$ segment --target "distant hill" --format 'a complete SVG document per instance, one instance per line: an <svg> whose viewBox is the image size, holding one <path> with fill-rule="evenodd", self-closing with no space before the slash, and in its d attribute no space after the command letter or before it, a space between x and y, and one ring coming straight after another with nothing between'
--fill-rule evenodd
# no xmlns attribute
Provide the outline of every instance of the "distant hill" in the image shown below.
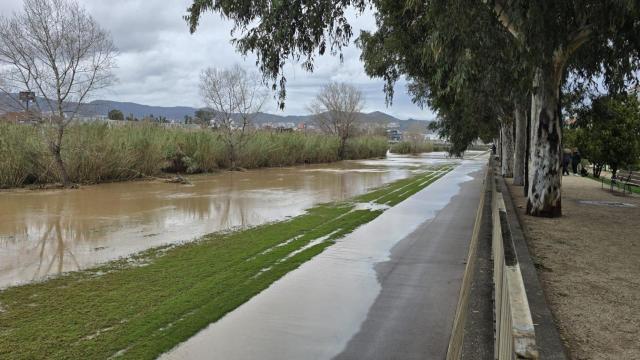
<svg viewBox="0 0 640 360"><path fill-rule="evenodd" d="M193 116L197 109L190 107L183 106L171 107L162 107L145 105L129 102L120 102L104 100L95 100L87 104L83 110L86 115L97 115L106 116L110 110L116 109L122 111L125 116L132 114L134 117L141 118L152 114L157 117L160 116L165 117L168 119L182 121L186 115Z"/></svg>
<svg viewBox="0 0 640 360"><path fill-rule="evenodd" d="M80 112L80 116L90 117L94 116L99 117L106 117L109 111L115 109L120 110L126 116L131 114L137 118L142 118L146 116L153 115L156 117L164 117L173 121L180 122L184 120L185 116L189 116L193 117L198 108L184 106L168 107L146 105L129 102L123 102L104 100L96 100L88 103L83 106ZM361 118L364 123L368 123L384 125L391 123L397 123L401 131L406 130L414 125L424 127L431 121L412 119L406 120L400 119L380 111L375 111L370 113L362 113ZM312 115L282 115L266 113L261 112L257 114L254 120L256 124L273 123L292 123L297 124L301 122L311 123L312 119ZM6 96L0 95L0 104L7 101ZM44 107L44 100L38 99L38 100ZM0 105L0 113L4 109ZM20 109L16 108L10 111L17 111Z"/></svg>
<svg viewBox="0 0 640 360"><path fill-rule="evenodd" d="M199 108L187 107L171 107L151 106L128 102L121 102L101 100L98 100L88 103L84 111L87 116L93 115L106 116L110 110L115 109L122 111L125 116L131 114L135 117L141 118L152 114L157 117L162 116L175 121L182 121L185 116L193 116ZM370 113L361 113L361 120L366 123L376 123L383 125L390 123L397 123L402 131L406 130L413 125L424 127L431 121L412 119L406 120L400 119L380 111L375 111ZM297 124L301 122L308 123L312 121L312 115L281 115L261 112L256 115L254 122L258 124L270 123L292 123Z"/></svg>

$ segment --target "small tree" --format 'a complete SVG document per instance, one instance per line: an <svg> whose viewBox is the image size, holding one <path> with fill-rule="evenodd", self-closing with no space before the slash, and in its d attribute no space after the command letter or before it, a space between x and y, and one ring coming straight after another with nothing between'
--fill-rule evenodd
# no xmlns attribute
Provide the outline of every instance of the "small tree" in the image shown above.
<svg viewBox="0 0 640 360"><path fill-rule="evenodd" d="M354 86L342 83L330 83L321 90L309 107L314 116L313 117L315 123L322 131L328 134L334 135L340 138L339 158L345 158L346 144L347 140L355 135L360 116L360 112L364 105L362 93Z"/></svg>
<svg viewBox="0 0 640 360"><path fill-rule="evenodd" d="M121 110L113 109L108 112L108 118L111 120L124 120L124 116Z"/></svg>
<svg viewBox="0 0 640 360"><path fill-rule="evenodd" d="M228 159L231 169L237 169L237 163L239 152L246 142L248 137L249 128L255 115L261 110L265 102L266 96L260 78L256 75L248 73L237 64L230 69L225 70L208 68L202 72L200 80L200 91L204 101L212 111L214 125L217 129L227 148Z"/></svg>
<svg viewBox="0 0 640 360"><path fill-rule="evenodd" d="M583 156L589 159L594 165L594 176L599 177L602 167L606 164L610 166L614 175L620 168L636 164L640 156L640 105L638 99L634 96L603 96L593 100L591 105L584 108L578 112L578 116L576 136L576 142Z"/></svg>
<svg viewBox="0 0 640 360"><path fill-rule="evenodd" d="M211 124L210 123L213 118L213 112L205 109L197 109L195 113L195 117L194 121L202 127L207 127Z"/></svg>
<svg viewBox="0 0 640 360"><path fill-rule="evenodd" d="M23 13L17 13L10 17L0 17L0 61L3 80L0 84L0 91L10 98L19 106L24 106L15 94L19 91L27 91L34 92L37 98L30 113L42 127L45 139L60 173L64 187L71 184L61 153L65 129L75 118L84 102L94 91L110 84L113 80L112 69L115 65L114 58L117 52L110 37L87 12L72 0L24 0Z"/></svg>

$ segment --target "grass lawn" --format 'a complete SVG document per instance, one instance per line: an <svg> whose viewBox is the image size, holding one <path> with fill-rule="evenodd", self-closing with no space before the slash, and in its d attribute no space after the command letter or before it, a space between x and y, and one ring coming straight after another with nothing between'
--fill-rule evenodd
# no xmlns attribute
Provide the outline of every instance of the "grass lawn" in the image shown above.
<svg viewBox="0 0 640 360"><path fill-rule="evenodd" d="M47 281L9 288L0 292L0 359L104 359L109 358L152 359L188 338L259 293L285 274L312 258L343 236L380 215L384 210L362 210L355 207L355 203L372 202L393 206L429 185L453 168L447 165L390 184L344 202L322 204L295 218L235 232L210 234L195 242L151 249L126 259L118 260L87 270L70 273ZM325 241L310 243L321 238Z"/></svg>
<svg viewBox="0 0 640 360"><path fill-rule="evenodd" d="M596 181L601 182L603 181L606 187L610 187L611 182L610 178L607 178L603 176L599 177L601 178L596 178L591 175L586 176L591 179ZM631 192L638 194L640 194L640 187L635 186L631 186L630 188ZM613 187L617 189L617 185ZM629 190L628 186L627 188L626 187L627 191ZM622 191L621 187L619 191Z"/></svg>

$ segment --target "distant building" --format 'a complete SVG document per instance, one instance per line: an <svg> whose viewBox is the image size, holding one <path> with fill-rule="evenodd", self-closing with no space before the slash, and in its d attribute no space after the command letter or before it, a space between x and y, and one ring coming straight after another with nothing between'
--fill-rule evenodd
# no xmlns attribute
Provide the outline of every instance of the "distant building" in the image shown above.
<svg viewBox="0 0 640 360"><path fill-rule="evenodd" d="M433 141L437 141L441 140L439 135L435 132L431 131L426 131L428 132L424 134L425 138L425 140Z"/></svg>
<svg viewBox="0 0 640 360"><path fill-rule="evenodd" d="M22 111L24 112L7 112L0 115L0 123L4 122L5 123L11 123L16 124L29 123L33 122L33 118L30 112Z"/></svg>
<svg viewBox="0 0 640 360"><path fill-rule="evenodd" d="M389 141L393 142L397 142L402 140L402 132L398 129L387 129L387 137Z"/></svg>

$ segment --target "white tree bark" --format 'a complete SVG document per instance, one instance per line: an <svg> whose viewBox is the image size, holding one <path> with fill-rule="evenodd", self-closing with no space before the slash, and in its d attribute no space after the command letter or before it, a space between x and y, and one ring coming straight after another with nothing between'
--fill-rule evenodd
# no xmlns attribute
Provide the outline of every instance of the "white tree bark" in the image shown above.
<svg viewBox="0 0 640 360"><path fill-rule="evenodd" d="M536 72L533 89L531 112L531 143L529 167L529 189L527 199L527 213L534 216L555 217L561 216L561 179L560 172L561 130L561 119L558 112L559 92L559 79L550 66L548 69L539 68Z"/></svg>
<svg viewBox="0 0 640 360"><path fill-rule="evenodd" d="M527 128L527 120L525 112L525 106L518 101L516 101L514 114L515 120L515 139L514 162L514 168L513 181L514 185L523 186L524 184L526 157L526 146L527 136L526 132Z"/></svg>
<svg viewBox="0 0 640 360"><path fill-rule="evenodd" d="M501 144L502 148L501 167L501 172L503 177L513 177L514 155L514 151L513 130L512 123L508 122L503 122L502 127L501 125L502 140Z"/></svg>

